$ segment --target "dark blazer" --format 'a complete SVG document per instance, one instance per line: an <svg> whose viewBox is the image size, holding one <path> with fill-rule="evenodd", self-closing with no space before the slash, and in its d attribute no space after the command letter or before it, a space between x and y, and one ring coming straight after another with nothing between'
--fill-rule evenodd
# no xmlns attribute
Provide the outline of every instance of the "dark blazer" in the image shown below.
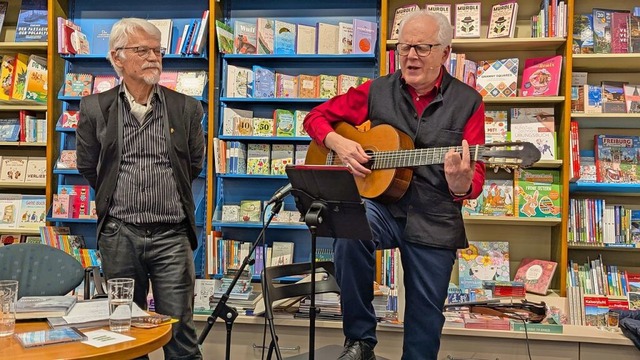
<svg viewBox="0 0 640 360"><path fill-rule="evenodd" d="M120 85L108 91L83 97L80 103L80 111L81 117L76 132L77 160L77 168L95 191L95 200L98 217L97 235L101 231L111 203L119 172L121 156L122 126L118 124L118 95ZM160 86L166 101L168 114L165 118L164 128L171 165L184 210L190 224L189 238L194 251L197 246L194 211L195 207L191 186L192 182L202 172L204 156L204 135L201 123L203 115L203 109L200 102L190 97Z"/></svg>

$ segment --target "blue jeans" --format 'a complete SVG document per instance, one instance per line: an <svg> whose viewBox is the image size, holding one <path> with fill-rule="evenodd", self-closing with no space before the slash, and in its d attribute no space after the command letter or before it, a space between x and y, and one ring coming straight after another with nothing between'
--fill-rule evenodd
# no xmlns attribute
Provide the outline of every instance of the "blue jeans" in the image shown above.
<svg viewBox="0 0 640 360"><path fill-rule="evenodd" d="M188 237L187 223L173 224L156 224L152 226L139 226L126 223L114 218L107 218L98 239L98 244L102 260L102 268L106 278L126 277L135 279L134 302L145 310L150 281L151 281L156 312L176 318L178 322L173 324L171 340L164 347L164 359L201 359L201 354L197 345L197 337L193 320L193 310L195 275L192 251Z"/></svg>
<svg viewBox="0 0 640 360"><path fill-rule="evenodd" d="M335 239L334 245L337 281L341 288L341 299L343 315L343 330L346 337L350 339L364 340L376 343L376 319L372 304L373 296L372 284L374 280L375 268L375 249L400 248L404 272L405 300L406 305L404 322L403 359L437 359L440 343L441 331L445 321L442 311L453 266L456 256L456 250L432 247L408 242L403 240L404 219L395 219L384 205L366 199L368 217L373 235L373 241L365 241L346 239Z"/></svg>

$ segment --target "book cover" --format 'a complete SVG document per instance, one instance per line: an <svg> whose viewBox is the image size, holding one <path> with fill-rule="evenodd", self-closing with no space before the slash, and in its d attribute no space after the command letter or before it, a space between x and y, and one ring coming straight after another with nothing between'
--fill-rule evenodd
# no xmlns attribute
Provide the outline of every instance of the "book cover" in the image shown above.
<svg viewBox="0 0 640 360"><path fill-rule="evenodd" d="M602 81L602 113L626 113L626 106L624 94L624 87L625 82Z"/></svg>
<svg viewBox="0 0 640 360"><path fill-rule="evenodd" d="M302 24L297 24L296 54L316 54L316 38L317 40L316 31L316 27Z"/></svg>
<svg viewBox="0 0 640 360"><path fill-rule="evenodd" d="M16 194L0 194L0 228L16 228L20 212L20 208L22 195ZM19 242L19 236L18 239Z"/></svg>
<svg viewBox="0 0 640 360"><path fill-rule="evenodd" d="M464 216L473 216L484 215L484 197L482 192L476 199L467 199L463 200L462 207L461 211Z"/></svg>
<svg viewBox="0 0 640 360"><path fill-rule="evenodd" d="M637 175L637 150L640 146L640 138L636 136L610 135L601 134L594 136L594 150L596 169L596 176L597 182L610 183L636 183L640 182Z"/></svg>
<svg viewBox="0 0 640 360"><path fill-rule="evenodd" d="M629 45L629 27L630 15L629 11L615 10L611 15L611 53L628 53Z"/></svg>
<svg viewBox="0 0 640 360"><path fill-rule="evenodd" d="M230 54L234 53L234 35L233 28L221 21L217 20L215 21L216 27L216 34L219 53L225 53Z"/></svg>
<svg viewBox="0 0 640 360"><path fill-rule="evenodd" d="M253 120L253 136L268 137L273 136L274 132L274 118L264 118L254 117Z"/></svg>
<svg viewBox="0 0 640 360"><path fill-rule="evenodd" d="M260 200L242 200L240 203L240 220L246 222L257 222L261 221L261 212L262 206Z"/></svg>
<svg viewBox="0 0 640 360"><path fill-rule="evenodd" d="M270 156L271 148L270 144L247 144L247 174L251 174L268 175L270 172Z"/></svg>
<svg viewBox="0 0 640 360"><path fill-rule="evenodd" d="M271 175L286 175L286 166L293 164L294 154L294 144L273 144L271 151Z"/></svg>
<svg viewBox="0 0 640 360"><path fill-rule="evenodd" d="M514 192L515 204L515 211L517 217L555 217L559 218L561 215L561 196L560 173L556 170L530 169L517 169L515 176Z"/></svg>
<svg viewBox="0 0 640 360"><path fill-rule="evenodd" d="M70 218L69 205L69 194L53 194L52 205L52 218Z"/></svg>
<svg viewBox="0 0 640 360"><path fill-rule="evenodd" d="M15 74L14 70L16 62L16 57L12 55L3 55L2 60L0 71L0 79L1 83L2 91L0 91L0 100L10 100L12 95L13 91L14 78Z"/></svg>
<svg viewBox="0 0 640 360"><path fill-rule="evenodd" d="M316 52L318 54L338 54L339 29L339 25L330 24L319 22L316 26L317 32L316 30L317 39L316 43L317 47Z"/></svg>
<svg viewBox="0 0 640 360"><path fill-rule="evenodd" d="M297 144L295 148L295 160L294 158L295 165L301 165L305 164L305 161L309 145L303 144Z"/></svg>
<svg viewBox="0 0 640 360"><path fill-rule="evenodd" d="M408 14L412 12L419 11L420 9L419 5L415 4L409 4L402 6L398 7L395 11L390 34L389 39L393 40L397 40L399 36L399 27L401 23L403 18Z"/></svg>
<svg viewBox="0 0 640 360"><path fill-rule="evenodd" d="M295 132L294 136L297 137L310 137L304 128L303 123L306 116L308 115L309 111L299 110L295 110L294 112L295 124Z"/></svg>
<svg viewBox="0 0 640 360"><path fill-rule="evenodd" d="M15 339L25 348L29 348L48 345L65 343L83 341L88 340L87 336L74 327L67 327L63 328L32 331L14 334Z"/></svg>
<svg viewBox="0 0 640 360"><path fill-rule="evenodd" d="M274 24L275 28L274 39L274 54L296 54L296 24L278 20L275 20Z"/></svg>
<svg viewBox="0 0 640 360"><path fill-rule="evenodd" d="M322 98L329 99L337 95L337 77L332 75L328 75L321 74L319 77L319 97Z"/></svg>
<svg viewBox="0 0 640 360"><path fill-rule="evenodd" d="M13 81L11 97L12 100L24 100L26 87L29 55L18 53L15 58Z"/></svg>
<svg viewBox="0 0 640 360"><path fill-rule="evenodd" d="M295 129L294 130L295 124L294 115L291 111L282 109L275 109L274 112L275 136L282 137L293 137Z"/></svg>
<svg viewBox="0 0 640 360"><path fill-rule="evenodd" d="M172 90L175 90L177 86L178 78L178 72L174 71L163 71L160 76L160 78L157 84L163 86Z"/></svg>
<svg viewBox="0 0 640 360"><path fill-rule="evenodd" d="M171 47L172 40L173 26L173 19L149 19L148 21L157 27L161 31L161 36L160 47L165 49L166 52L170 51Z"/></svg>
<svg viewBox="0 0 640 360"><path fill-rule="evenodd" d="M18 16L15 35L15 42L48 42L47 12L47 0L22 0L21 7Z"/></svg>
<svg viewBox="0 0 640 360"><path fill-rule="evenodd" d="M76 154L76 150L61 150L60 155L56 163L56 169L77 169Z"/></svg>
<svg viewBox="0 0 640 360"><path fill-rule="evenodd" d="M593 295L589 295L585 294L583 299L583 303L585 318L584 326L606 326L606 316L609 311L608 300L606 296Z"/></svg>
<svg viewBox="0 0 640 360"><path fill-rule="evenodd" d="M298 94L300 98L319 98L319 76L315 75L311 75L299 74L298 77L298 81L299 89Z"/></svg>
<svg viewBox="0 0 640 360"><path fill-rule="evenodd" d="M426 10L436 13L439 13L446 17L449 23L451 24L451 4L433 4L427 3L425 6Z"/></svg>
<svg viewBox="0 0 640 360"><path fill-rule="evenodd" d="M244 21L236 20L234 23L234 53L239 54L257 54L257 28L255 23L251 23Z"/></svg>
<svg viewBox="0 0 640 360"><path fill-rule="evenodd" d="M592 11L593 13L593 31L594 53L611 53L611 10L594 8Z"/></svg>
<svg viewBox="0 0 640 360"><path fill-rule="evenodd" d="M28 62L27 69L24 99L35 101L41 103L46 103L47 99L48 78L47 65L47 59L36 55L31 55Z"/></svg>
<svg viewBox="0 0 640 360"><path fill-rule="evenodd" d="M594 38L593 29L593 14L575 14L574 16L573 41L572 50L574 54L589 54L594 53L594 47L593 42Z"/></svg>
<svg viewBox="0 0 640 360"><path fill-rule="evenodd" d="M640 85L636 84L623 84L624 94L624 98L626 106L626 113L640 113Z"/></svg>
<svg viewBox="0 0 640 360"><path fill-rule="evenodd" d="M80 115L79 111L73 110L68 110L63 112L60 123L61 127L66 128L77 128L77 126L79 119Z"/></svg>
<svg viewBox="0 0 640 360"><path fill-rule="evenodd" d="M8 7L8 1L0 1L0 31L2 30L2 26L3 26L6 14Z"/></svg>
<svg viewBox="0 0 640 360"><path fill-rule="evenodd" d="M253 72L251 69L232 65L227 65L226 94L227 97L231 97L244 98L252 96L253 78Z"/></svg>
<svg viewBox="0 0 640 360"><path fill-rule="evenodd" d="M175 91L179 92L188 96L192 96L196 97L203 96L204 90L206 84L208 79L206 71L182 71L178 72Z"/></svg>
<svg viewBox="0 0 640 360"><path fill-rule="evenodd" d="M15 142L19 141L20 125L19 119L0 119L0 141L7 142Z"/></svg>
<svg viewBox="0 0 640 360"><path fill-rule="evenodd" d="M93 76L92 74L68 73L65 76L65 83L63 93L64 96L82 97L83 96L90 95L92 90Z"/></svg>
<svg viewBox="0 0 640 360"><path fill-rule="evenodd" d="M629 21L629 52L636 53L640 53L640 7L634 7L634 11L631 15Z"/></svg>
<svg viewBox="0 0 640 360"><path fill-rule="evenodd" d="M68 313L75 304L77 300L76 296L65 295L67 296L24 296L19 299L16 304L16 319L32 319L52 317L59 317L67 315Z"/></svg>
<svg viewBox="0 0 640 360"><path fill-rule="evenodd" d="M28 159L25 179L25 183L36 183L45 184L47 176L46 169L46 158L42 157L29 157Z"/></svg>
<svg viewBox="0 0 640 360"><path fill-rule="evenodd" d="M93 94L100 93L107 91L116 86L118 82L116 76L106 75L96 75L94 79L93 86Z"/></svg>
<svg viewBox="0 0 640 360"><path fill-rule="evenodd" d="M298 98L298 77L296 76L279 73L276 73L276 97L281 98L281 97L294 98Z"/></svg>
<svg viewBox="0 0 640 360"><path fill-rule="evenodd" d="M377 25L376 23L359 19L353 19L353 54L372 54L375 52L377 39Z"/></svg>
<svg viewBox="0 0 640 360"><path fill-rule="evenodd" d="M561 77L562 65L562 56L552 56L554 57L531 58L525 60L522 78L521 91L520 96L557 96L559 92L559 86Z"/></svg>
<svg viewBox="0 0 640 360"><path fill-rule="evenodd" d="M274 241L272 246L272 250L270 266L275 266L291 264L293 263L294 249L294 242L286 242Z"/></svg>
<svg viewBox="0 0 640 360"><path fill-rule="evenodd" d="M485 110L485 120L484 124L485 136L485 144L504 142L507 140L507 130L508 126L507 122L508 114L507 110Z"/></svg>
<svg viewBox="0 0 640 360"><path fill-rule="evenodd" d="M482 281L487 280L510 281L509 264L509 243L500 241L469 241L469 248L458 250L459 280L459 287L462 289L469 289L482 288Z"/></svg>
<svg viewBox="0 0 640 360"><path fill-rule="evenodd" d="M257 54L274 54L274 20L263 18L257 18Z"/></svg>
<svg viewBox="0 0 640 360"><path fill-rule="evenodd" d="M225 107L222 110L222 119L223 117L221 133L223 135L233 135L236 121L236 119L241 118L253 118L253 111L249 110L240 109Z"/></svg>
<svg viewBox="0 0 640 360"><path fill-rule="evenodd" d="M356 76L342 74L337 76L337 95L340 95L345 93L351 88L356 88L358 85L358 77Z"/></svg>
<svg viewBox="0 0 640 360"><path fill-rule="evenodd" d="M557 263L552 261L528 258L523 258L520 263L517 269L514 277L514 281L519 281L524 282L526 291L532 293L543 295L547 295L547 291L556 269Z"/></svg>
<svg viewBox="0 0 640 360"><path fill-rule="evenodd" d="M640 292L631 292L631 291L627 293L629 308L629 310L640 310Z"/></svg>
<svg viewBox="0 0 640 360"><path fill-rule="evenodd" d="M482 196L484 200L484 206L482 210L482 214L493 216L514 216L513 180L507 179L487 179L483 185Z"/></svg>
<svg viewBox="0 0 640 360"><path fill-rule="evenodd" d="M586 183L596 183L596 173L595 158L592 151L590 151L590 155L584 155L581 151L580 156L580 177L577 182Z"/></svg>
<svg viewBox="0 0 640 360"><path fill-rule="evenodd" d="M276 79L276 74L273 69L257 65L253 65L254 84L253 85L253 98L274 98L276 94L275 95Z"/></svg>
<svg viewBox="0 0 640 360"><path fill-rule="evenodd" d="M588 114L602 113L602 86L584 85L584 93L585 97L584 112Z"/></svg>
<svg viewBox="0 0 640 360"><path fill-rule="evenodd" d="M480 38L481 18L481 3L477 2L472 3L463 3L455 5L455 38Z"/></svg>
<svg viewBox="0 0 640 360"><path fill-rule="evenodd" d="M480 61L477 68L476 89L483 97L517 97L517 89L519 58L509 58L507 59Z"/></svg>
<svg viewBox="0 0 640 360"><path fill-rule="evenodd" d="M487 35L487 38L494 38L513 37L513 33L515 22L517 19L517 1L509 1L502 3L496 4L492 6L491 11Z"/></svg>
<svg viewBox="0 0 640 360"><path fill-rule="evenodd" d="M0 184L1 182L12 183L21 183L25 181L28 157L24 156L2 156L1 161Z"/></svg>
<svg viewBox="0 0 640 360"><path fill-rule="evenodd" d="M353 23L349 23L339 22L338 24L339 30L338 53L341 54L351 54L353 51Z"/></svg>
<svg viewBox="0 0 640 360"><path fill-rule="evenodd" d="M227 204L223 204L225 205L222 205L221 218L220 220L224 222L236 222L240 221L240 205Z"/></svg>
<svg viewBox="0 0 640 360"><path fill-rule="evenodd" d="M93 37L91 43L91 49L93 54L106 55L109 49L109 39L111 31L113 24L97 23L93 25Z"/></svg>
<svg viewBox="0 0 640 360"><path fill-rule="evenodd" d="M510 141L525 141L533 144L541 151L541 159L553 160L556 159L555 124L553 108L511 108L511 119L510 130L511 134Z"/></svg>
<svg viewBox="0 0 640 360"><path fill-rule="evenodd" d="M250 118L239 117L234 119L233 135L238 136L253 136L253 120L254 119Z"/></svg>

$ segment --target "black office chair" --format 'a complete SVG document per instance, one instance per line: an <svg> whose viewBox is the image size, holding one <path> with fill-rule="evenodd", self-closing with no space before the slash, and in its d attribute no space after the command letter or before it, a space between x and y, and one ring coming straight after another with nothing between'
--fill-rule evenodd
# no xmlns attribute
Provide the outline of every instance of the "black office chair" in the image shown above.
<svg viewBox="0 0 640 360"><path fill-rule="evenodd" d="M311 271L311 267L310 263L295 263L293 264L269 267L262 271L262 284L267 293L263 294L265 307L265 316L272 321L273 319L273 303L279 300L291 298L300 298L311 295L311 282L285 283L284 284L274 280L279 278L298 275L310 275ZM329 293L333 292L339 294L340 290L335 278L335 268L332 262L325 261L316 263L316 274L324 274L324 279L316 281L315 294ZM335 359L340 353L343 347L340 345L331 345L315 350L316 359ZM278 347L277 335L273 337L268 349L267 359L271 359L276 347ZM299 359L307 359L309 354L300 354L293 357L287 357L288 360Z"/></svg>
<svg viewBox="0 0 640 360"><path fill-rule="evenodd" d="M47 245L41 244L21 243L0 247L0 280L19 280L18 297L29 296L47 296L64 295L75 289L83 280L85 276L85 271L80 262L72 256L61 250Z"/></svg>

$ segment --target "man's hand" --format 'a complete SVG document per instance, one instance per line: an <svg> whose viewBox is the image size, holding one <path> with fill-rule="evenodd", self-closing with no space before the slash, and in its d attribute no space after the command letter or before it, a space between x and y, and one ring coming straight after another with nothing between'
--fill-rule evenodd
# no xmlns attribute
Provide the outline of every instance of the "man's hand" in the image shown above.
<svg viewBox="0 0 640 360"><path fill-rule="evenodd" d="M363 164L369 161L370 157L364 150L360 144L344 137L334 132L330 132L325 138L324 145L335 152L343 164L349 168L353 175L361 177L364 177L372 172L370 170L361 164Z"/></svg>
<svg viewBox="0 0 640 360"><path fill-rule="evenodd" d="M470 161L470 155L468 142L464 139L462 142L462 154L450 149L447 153L446 152L444 165L445 175L450 191L455 194L465 194L470 190L475 169L475 161Z"/></svg>

